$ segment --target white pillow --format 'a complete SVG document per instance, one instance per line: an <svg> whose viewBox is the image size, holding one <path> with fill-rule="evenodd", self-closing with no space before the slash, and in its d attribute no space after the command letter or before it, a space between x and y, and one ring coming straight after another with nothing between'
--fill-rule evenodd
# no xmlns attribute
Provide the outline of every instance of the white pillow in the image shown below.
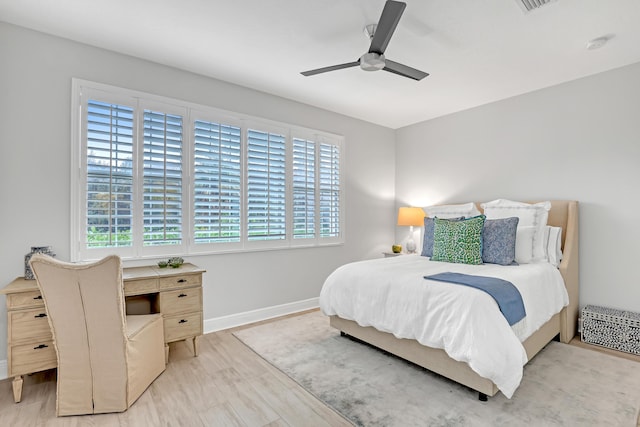
<svg viewBox="0 0 640 427"><path fill-rule="evenodd" d="M515 259L518 264L525 264L532 263L534 258L533 255L533 237L537 227L531 226L525 226L521 227L519 225L516 230Z"/></svg>
<svg viewBox="0 0 640 427"><path fill-rule="evenodd" d="M548 235L548 239L547 250L549 263L550 263L556 267L558 267L562 258L561 241L562 231L561 227L547 226Z"/></svg>
<svg viewBox="0 0 640 427"><path fill-rule="evenodd" d="M531 226L535 227L532 244L533 262L543 262L547 261L547 250L545 242L545 234L548 217L548 213L552 204L548 201L532 204L501 199L498 199L493 201L481 204L487 219L495 219L513 217L519 217L518 228L527 226Z"/></svg>
<svg viewBox="0 0 640 427"><path fill-rule="evenodd" d="M464 217L467 218L479 215L481 214L473 202L463 204L441 205L436 205L423 208L427 216L432 218L436 217L444 219Z"/></svg>

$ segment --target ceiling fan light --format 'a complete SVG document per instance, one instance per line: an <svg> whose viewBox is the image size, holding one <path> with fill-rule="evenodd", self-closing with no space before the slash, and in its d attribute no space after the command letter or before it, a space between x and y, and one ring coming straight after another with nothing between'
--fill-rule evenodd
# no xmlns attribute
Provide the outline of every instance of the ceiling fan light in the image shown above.
<svg viewBox="0 0 640 427"><path fill-rule="evenodd" d="M369 71L377 71L383 69L385 66L385 58L383 54L371 53L366 53L360 57L360 66L362 70Z"/></svg>

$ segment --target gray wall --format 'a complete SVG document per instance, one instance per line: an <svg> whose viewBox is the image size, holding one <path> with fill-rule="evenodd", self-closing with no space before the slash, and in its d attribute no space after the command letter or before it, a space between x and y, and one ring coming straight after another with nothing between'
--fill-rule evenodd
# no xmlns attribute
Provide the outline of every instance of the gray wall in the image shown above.
<svg viewBox="0 0 640 427"><path fill-rule="evenodd" d="M640 311L640 284L635 272L638 264L640 229L635 223L640 212L639 184L640 178L640 63L403 128L397 132L396 166L396 196L398 205L411 204L419 206L448 202L486 201L498 198L521 200L572 199L580 201L580 305L594 304L629 310ZM406 230L397 230L396 239L406 238Z"/></svg>
<svg viewBox="0 0 640 427"><path fill-rule="evenodd" d="M395 136L392 130L231 84L6 24L0 22L0 145L0 180L1 222L5 227L0 245L0 282L2 286L24 273L23 266L24 255L35 245L52 245L59 259L70 260L70 116L71 78L75 77L185 100L264 118L345 135L344 179L346 183L346 242L343 246L190 257L186 259L208 270L204 277L204 318L211 319L317 297L325 277L338 266L353 260L380 256L393 240L394 194ZM0 362L6 358L6 313L4 297L0 297Z"/></svg>

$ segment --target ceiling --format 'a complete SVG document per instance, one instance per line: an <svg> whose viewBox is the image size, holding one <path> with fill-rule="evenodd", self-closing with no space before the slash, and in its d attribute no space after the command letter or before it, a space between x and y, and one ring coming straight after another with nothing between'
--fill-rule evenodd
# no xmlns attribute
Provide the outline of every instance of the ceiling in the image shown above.
<svg viewBox="0 0 640 427"><path fill-rule="evenodd" d="M55 35L205 75L396 129L411 124L640 61L640 0L557 0L526 14L517 0L406 0L407 7L385 53L388 58L430 73L429 77L417 82L385 71L367 72L356 67L308 77L301 76L301 71L353 61L368 50L369 42L363 31L365 25L378 22L385 0L0 0L0 20ZM587 41L602 36L611 38L603 48L586 50Z"/></svg>

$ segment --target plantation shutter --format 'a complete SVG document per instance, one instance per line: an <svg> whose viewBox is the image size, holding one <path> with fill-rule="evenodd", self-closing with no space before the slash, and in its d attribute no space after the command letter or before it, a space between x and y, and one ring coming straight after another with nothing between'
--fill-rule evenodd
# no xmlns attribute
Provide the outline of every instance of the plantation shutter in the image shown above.
<svg viewBox="0 0 640 427"><path fill-rule="evenodd" d="M130 259L333 245L344 244L344 193L340 171L344 138L330 133L244 115L151 94L72 78L72 123L70 241L72 261L90 260L113 254Z"/></svg>
<svg viewBox="0 0 640 427"><path fill-rule="evenodd" d="M293 138L293 239L302 239L315 238L316 198L316 142L304 139Z"/></svg>
<svg viewBox="0 0 640 427"><path fill-rule="evenodd" d="M241 234L241 131L239 127L221 124L195 119L194 127L194 243L210 243L239 242Z"/></svg>
<svg viewBox="0 0 640 427"><path fill-rule="evenodd" d="M173 245L182 243L182 156L183 120L181 116L148 110L144 110L143 127L144 131L143 152L143 238L144 246Z"/></svg>
<svg viewBox="0 0 640 427"><path fill-rule="evenodd" d="M86 114L86 225L86 242L86 248L132 247L133 195L133 134L134 124L132 107L108 103L88 99Z"/></svg>
<svg viewBox="0 0 640 427"><path fill-rule="evenodd" d="M320 143L319 150L319 170L320 180L319 184L320 194L320 237L338 237L341 235L340 222L341 200L340 169L340 146L327 143Z"/></svg>
<svg viewBox="0 0 640 427"><path fill-rule="evenodd" d="M248 129L247 134L247 201L246 212L248 241L267 240L284 240L286 236L286 208L285 197L286 191L285 162L286 158L285 149L285 136L280 134Z"/></svg>

